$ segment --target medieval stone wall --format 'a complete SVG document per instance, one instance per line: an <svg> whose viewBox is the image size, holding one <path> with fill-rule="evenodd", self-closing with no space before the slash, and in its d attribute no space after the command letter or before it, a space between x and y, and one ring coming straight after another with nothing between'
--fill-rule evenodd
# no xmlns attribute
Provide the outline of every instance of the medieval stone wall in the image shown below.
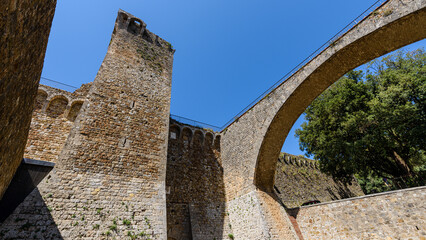
<svg viewBox="0 0 426 240"><path fill-rule="evenodd" d="M166 211L158 207L158 203L139 197L151 190L146 186L146 182L138 178L103 174L96 174L90 175L73 171L60 169L54 169L25 200L0 226L0 239L124 239L133 236L142 239L166 239L160 235L156 223L158 216L158 211Z"/></svg>
<svg viewBox="0 0 426 240"><path fill-rule="evenodd" d="M367 239L426 239L426 187L418 187L416 188L406 189L395 191L369 195L361 197L342 200L316 205L301 207L295 214L299 226L305 240L316 239L362 240Z"/></svg>
<svg viewBox="0 0 426 240"><path fill-rule="evenodd" d="M0 8L0 27L1 31L0 38L0 137L0 200L13 177L16 170L20 164L24 153L24 149L27 138L31 120L31 114L33 110L33 104L36 97L38 85L44 61L45 52L56 5L56 0L38 1L25 0L21 1L12 0L10 1L1 1Z"/></svg>
<svg viewBox="0 0 426 240"><path fill-rule="evenodd" d="M386 2L374 13L367 17L326 48L248 110L222 131L221 154L226 195L231 199L240 199L244 201L246 195L250 195L260 188L267 193L274 193L273 184L277 160L286 136L297 119L315 98L328 87L346 73L360 65L406 45L423 39L426 35L426 2L422 0L391 0ZM262 226L258 222L260 218L252 218L248 216L245 220L250 227ZM266 211L261 214L266 225L268 220L278 215L270 216ZM242 224L238 233L246 234L245 228ZM247 239L254 239L257 235L246 236ZM277 231L270 225L268 232ZM259 227L256 232L266 232ZM385 10L392 14L384 14ZM231 220L238 218L230 216ZM237 232L235 228L234 232L237 237Z"/></svg>
<svg viewBox="0 0 426 240"><path fill-rule="evenodd" d="M87 94L91 84L85 84L79 89L72 93L58 89L43 85L40 85L38 90L28 138L25 150L24 157L33 159L53 162L57 162L58 157L63 147L72 127L76 117L80 111L82 105L86 99Z"/></svg>
<svg viewBox="0 0 426 240"><path fill-rule="evenodd" d="M319 170L317 161L311 160L306 158L285 153L282 153L278 159L274 184L274 192L280 200L286 207L291 208L300 206L305 202L312 200L318 200L321 202L327 202L340 199L360 196L364 195L361 188L355 179L351 183L346 185L340 182L334 180L329 176L323 173Z"/></svg>
<svg viewBox="0 0 426 240"><path fill-rule="evenodd" d="M303 80L325 61L334 70L333 61L340 63L339 57L331 58L345 45L367 35L367 40L382 39L377 28L399 18L404 18L394 31L390 27L385 31L399 32L425 15L422 9L412 18L402 17L414 7L421 9L424 4L418 0L408 1L390 1L391 5L413 1L413 5L402 6L387 18L370 19L358 27L363 31L353 31L300 72L240 118L219 136L209 131L172 121L169 126L171 76L174 51L170 44L148 31L142 21L123 11L119 12L109 48L95 81L89 87L81 89L72 94L53 89L41 90L35 104L37 110L26 156L56 162L56 167L0 227L0 239L121 239L125 238L160 239L298 239L294 226L297 222L305 239L343 239L353 237L361 239L387 236L424 236L424 188L410 189L388 194L348 200L291 210L297 221L291 222L279 197L288 202L299 202L312 196L327 197L327 187L312 195L309 190L288 199L295 189L277 185L274 193L272 184L275 171L290 175L276 181L289 181L301 187L316 187L301 181L326 181L321 177L314 177L299 168L278 163L281 169L276 169L276 158L265 156L282 147L283 135L266 149L261 145L287 131L279 125L269 128L271 122L276 121L290 128L293 117L304 109L303 102L292 102L294 116L286 115L273 117L282 106L283 102ZM376 55L420 36L421 32L407 40L389 41L371 55ZM361 53L356 46L368 46L360 43L342 54ZM340 194L338 185L328 192L329 196ZM408 231L419 231L411 235ZM12 130L20 127L12 126Z"/></svg>
<svg viewBox="0 0 426 240"><path fill-rule="evenodd" d="M232 229L228 222L225 207L225 198L223 178L223 170L220 161L220 136L215 133L204 129L183 124L171 119L168 149L167 171L166 182L167 193L168 237L170 239L222 239L227 238L228 234L232 234Z"/></svg>
<svg viewBox="0 0 426 240"><path fill-rule="evenodd" d="M144 239L166 239L166 203L165 184L172 64L174 51L168 43L147 30L144 22L125 12L119 11L109 49L95 80L89 89L84 87L72 94L49 88L41 89L36 106L40 109L34 119L34 132L28 144L28 156L44 159L57 162L55 168L46 178L0 227L1 239L61 239L119 239L137 237ZM64 146L56 161L57 155L66 137ZM71 124L71 131L65 136Z"/></svg>

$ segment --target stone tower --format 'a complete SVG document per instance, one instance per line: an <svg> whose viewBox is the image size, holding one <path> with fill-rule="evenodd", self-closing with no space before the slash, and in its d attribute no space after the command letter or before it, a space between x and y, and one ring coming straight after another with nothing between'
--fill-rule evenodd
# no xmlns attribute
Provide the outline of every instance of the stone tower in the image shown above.
<svg viewBox="0 0 426 240"><path fill-rule="evenodd" d="M93 180L87 180L87 187L91 187L90 182L97 182L93 186L93 195L102 195L111 200L111 207L126 200L136 205L133 217L144 218L150 228L144 230L159 239L166 239L166 205L165 184L171 88L171 83L173 56L174 51L169 43L155 35L146 29L146 24L139 19L121 10L118 14L111 40L107 53L89 92L87 98L68 138L57 164L58 171L71 171ZM95 179L102 179L102 185ZM101 196L98 200L105 200Z"/></svg>

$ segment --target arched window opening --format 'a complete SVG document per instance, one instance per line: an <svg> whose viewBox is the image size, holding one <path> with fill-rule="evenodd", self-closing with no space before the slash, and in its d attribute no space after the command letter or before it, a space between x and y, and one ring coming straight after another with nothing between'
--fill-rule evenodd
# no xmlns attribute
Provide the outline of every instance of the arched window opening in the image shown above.
<svg viewBox="0 0 426 240"><path fill-rule="evenodd" d="M204 145L207 147L212 147L213 143L213 138L214 138L212 133L211 132L207 132L205 135L205 141Z"/></svg>
<svg viewBox="0 0 426 240"><path fill-rule="evenodd" d="M49 117L56 118L64 113L66 108L68 104L68 100L63 96L56 96L50 101L48 106L46 110L46 113Z"/></svg>
<svg viewBox="0 0 426 240"><path fill-rule="evenodd" d="M169 139L174 140L176 140L180 138L180 128L178 126L174 125L170 127L170 132Z"/></svg>
<svg viewBox="0 0 426 240"><path fill-rule="evenodd" d="M34 108L35 110L42 109L42 107L43 107L48 95L45 91L41 90L38 90L38 91L34 105Z"/></svg>
<svg viewBox="0 0 426 240"><path fill-rule="evenodd" d="M80 111L83 104L83 102L82 101L79 101L72 103L70 110L67 117L68 120L74 122Z"/></svg>
<svg viewBox="0 0 426 240"><path fill-rule="evenodd" d="M201 146L203 143L204 137L203 133L199 130L196 130L194 134L194 145Z"/></svg>
<svg viewBox="0 0 426 240"><path fill-rule="evenodd" d="M214 141L214 148L219 151L220 151L220 135L217 135Z"/></svg>
<svg viewBox="0 0 426 240"><path fill-rule="evenodd" d="M191 144L192 137L192 133L191 129L187 128L184 128L182 132L182 139L185 146L189 146L190 142Z"/></svg>

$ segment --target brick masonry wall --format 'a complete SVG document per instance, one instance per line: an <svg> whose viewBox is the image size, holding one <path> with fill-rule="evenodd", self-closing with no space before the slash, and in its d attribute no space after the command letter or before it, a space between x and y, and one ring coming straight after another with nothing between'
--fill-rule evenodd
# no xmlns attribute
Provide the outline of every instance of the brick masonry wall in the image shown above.
<svg viewBox="0 0 426 240"><path fill-rule="evenodd" d="M314 239L320 239L329 240L334 239L339 240L352 239L350 240L379 239L426 239L426 187L413 188L376 194L356 198L348 199L317 205L313 205L300 208L296 218L305 240Z"/></svg>
<svg viewBox="0 0 426 240"><path fill-rule="evenodd" d="M77 116L54 169L48 176L0 227L1 239L28 239L32 238L45 239L119 239L135 237L142 239L166 239L166 203L165 184L172 64L174 51L168 43L146 30L144 22L120 10L107 54L95 80L88 89L83 87L72 94L77 99L84 102ZM69 122L67 113L73 112L69 93L60 92L65 96L51 100L49 105L44 103L47 122L57 121L57 136L46 136L46 127L36 129L41 139L32 138L32 145L51 143L57 137L62 139L64 130L59 130L61 124ZM46 156L54 162L54 152L58 152L59 146ZM40 95L37 106L42 106L43 96L49 93ZM34 156L39 153L30 148L28 153ZM45 118L41 114L37 114L36 119ZM76 95L87 95L84 100ZM68 109L63 105L68 98Z"/></svg>
<svg viewBox="0 0 426 240"><path fill-rule="evenodd" d="M189 208L188 204L171 203L167 203L167 233L168 239L193 239L192 235L191 222Z"/></svg>
<svg viewBox="0 0 426 240"><path fill-rule="evenodd" d="M145 23L133 16L120 10L118 14L108 51L97 75L88 94L88 102L84 104L61 154L58 163L58 169L69 170L85 174L87 181L96 181L97 174L114 177L124 182L128 179L134 179L135 184L128 188L124 187L109 188L109 197L105 199L112 205L121 201L125 195L140 203L137 209L146 209L144 217L149 219L153 234L152 238L159 239L166 239L166 198L165 189L168 133L173 55L174 51L169 43L147 30Z"/></svg>
<svg viewBox="0 0 426 240"><path fill-rule="evenodd" d="M386 2L376 14L372 14L353 28L318 55L237 119L222 132L221 145L221 154L226 196L231 199L237 199L258 189L272 194L277 161L286 136L297 119L315 98L328 87L351 69L403 46L423 39L426 35L426 2L422 0L391 0ZM250 226L259 220L247 217L247 221L253 221ZM266 219L273 218L265 212L261 214ZM390 14L384 14L384 10L393 12ZM244 226L240 226L241 233L245 230ZM250 235L248 239L257 237ZM234 233L238 231L234 228Z"/></svg>
<svg viewBox="0 0 426 240"><path fill-rule="evenodd" d="M80 111L83 102L86 101L86 95L91 84L86 84L73 93L71 93L58 89L43 85L39 86L32 118L31 125L25 151L24 157L33 159L53 162L57 162L58 157L63 148L74 122L75 118Z"/></svg>
<svg viewBox="0 0 426 240"><path fill-rule="evenodd" d="M362 196L364 195L361 188L355 179L353 181L351 185L346 185L340 182L335 181L329 176L323 173L318 169L317 162L300 156L296 156L286 153L282 153L278 161L275 176L274 187L274 191L279 199L286 207L291 208L300 206L305 202L312 200L318 200L321 202L327 202L352 197Z"/></svg>
<svg viewBox="0 0 426 240"><path fill-rule="evenodd" d="M425 24L426 12L426 2L422 0L391 0L386 2L376 14L372 14L349 31L331 46L322 52L274 90L232 123L222 133L222 158L224 170L225 185L229 182L231 186L227 187L227 194L232 197L247 193L257 187L269 192L273 192L274 173L276 169L276 162L286 137L294 123L297 119L315 98L347 72L362 64L403 46L422 39L426 36ZM393 12L389 15L382 13L385 11Z"/></svg>
<svg viewBox="0 0 426 240"><path fill-rule="evenodd" d="M206 131L189 126L169 129L169 116L170 92L173 51L168 43L146 30L144 22L120 11L108 52L97 76L89 91L79 90L86 98L79 111L73 110L66 96L52 99L48 105L43 99L46 94L40 93L36 103L47 116L46 121L59 121L56 127L70 119L75 121L58 160L54 159L54 152L59 152L60 146L53 148L51 153L41 153L43 147L37 143L45 142L33 135L29 153L57 163L55 169L0 227L0 238L85 239L131 238L136 235L143 239L166 239L166 231L177 238L191 237L195 239L226 239L230 233L237 239L297 239L287 215L276 196L259 190L254 183L259 149L272 118L273 111L281 106L282 98L289 96L290 90L303 80L301 77L289 83L283 93L273 93L262 101L268 108L256 107L251 110L252 115L240 118L237 125L233 124L222 134L220 143ZM410 11L409 6L389 17L394 19ZM335 52L356 35L336 44L331 53ZM322 56L315 66L305 68L309 73L329 56ZM327 210L321 213L313 212L312 216L323 216L327 226ZM57 137L41 135L52 142L64 135L60 132ZM176 139L172 138L173 129L180 131ZM330 216L341 219L341 212ZM210 149L209 139L215 139ZM379 25L387 22L378 18ZM44 127L37 131L48 131ZM165 151L169 145L169 154ZM259 168L268 172L268 168ZM264 116L270 117L265 122ZM168 171L166 175L166 159Z"/></svg>
<svg viewBox="0 0 426 240"><path fill-rule="evenodd" d="M233 233L228 222L225 206L225 196L223 178L223 170L220 164L220 151L219 146L220 136L213 132L204 129L183 124L171 119L168 149L167 171L166 184L167 192L168 237L171 239L226 239L228 235ZM187 238L189 232L192 238Z"/></svg>
<svg viewBox="0 0 426 240"><path fill-rule="evenodd" d="M23 157L25 144L30 126L32 109L37 93L37 89L43 65L46 47L56 4L56 0L38 1L24 0L20 1L12 0L1 1L0 8L0 27L1 31L0 38L0 130L0 199L10 182Z"/></svg>

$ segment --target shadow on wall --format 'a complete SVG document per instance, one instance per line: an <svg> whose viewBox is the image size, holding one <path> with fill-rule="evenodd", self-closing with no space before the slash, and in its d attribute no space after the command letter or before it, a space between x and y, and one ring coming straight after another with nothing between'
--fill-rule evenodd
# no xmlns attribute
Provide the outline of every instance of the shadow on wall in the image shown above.
<svg viewBox="0 0 426 240"><path fill-rule="evenodd" d="M59 230L50 213L51 209L46 204L37 187L15 210L13 214L4 221L0 226L0 239L8 240L15 239L63 239Z"/></svg>
<svg viewBox="0 0 426 240"><path fill-rule="evenodd" d="M223 177L223 171L220 161L219 136L214 137L214 133L202 129L179 125L171 119L169 142L166 180L167 192L167 232L169 240L176 239L220 239L232 232L225 232L228 226L225 226L225 195Z"/></svg>
<svg viewBox="0 0 426 240"><path fill-rule="evenodd" d="M332 196L332 200L336 200L348 198L355 197L358 195L353 194L348 187L349 186L345 186L343 183L337 182L335 187L336 191L333 191L331 187L329 185L326 189L328 193ZM334 192L336 192L337 190L338 197Z"/></svg>

